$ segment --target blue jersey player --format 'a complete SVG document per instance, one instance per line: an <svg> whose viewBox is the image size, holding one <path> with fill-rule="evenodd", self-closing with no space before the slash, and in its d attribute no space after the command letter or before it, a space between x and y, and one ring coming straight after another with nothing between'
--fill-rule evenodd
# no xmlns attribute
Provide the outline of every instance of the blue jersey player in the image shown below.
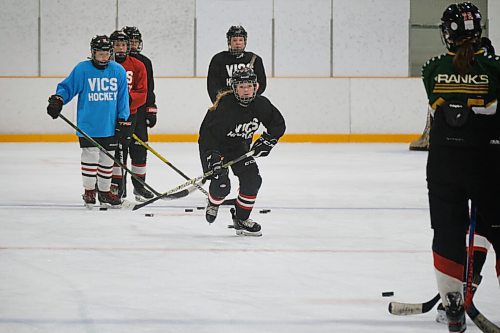
<svg viewBox="0 0 500 333"><path fill-rule="evenodd" d="M116 149L117 143L116 137L125 140L130 136L128 119L130 114L127 77L124 68L114 61L110 61L113 51L110 39L103 34L92 38L90 45L91 51L91 58L76 65L68 77L57 85L56 93L50 97L47 112L52 118L56 119L62 110L63 105L68 103L78 94L77 111L77 126L85 133L96 141L112 155ZM83 199L86 206L90 208L96 203L96 193L101 204L117 208L121 206L121 199L110 192L113 163L113 160L79 133L77 133L82 150L81 159L81 169L84 190Z"/></svg>

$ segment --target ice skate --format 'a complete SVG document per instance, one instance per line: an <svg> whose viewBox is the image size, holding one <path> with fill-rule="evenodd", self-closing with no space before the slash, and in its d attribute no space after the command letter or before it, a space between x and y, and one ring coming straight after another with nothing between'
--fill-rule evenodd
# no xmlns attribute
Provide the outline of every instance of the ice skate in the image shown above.
<svg viewBox="0 0 500 333"><path fill-rule="evenodd" d="M449 332L465 332L466 328L465 313L463 301L462 296L459 292L451 292L446 294L446 298L449 303L449 305L445 307L448 324Z"/></svg>
<svg viewBox="0 0 500 333"><path fill-rule="evenodd" d="M84 203L85 207L91 210L96 203L96 190L89 190L85 189L84 195L83 193L82 196Z"/></svg>
<svg viewBox="0 0 500 333"><path fill-rule="evenodd" d="M446 311L442 303L440 303L437 308L436 322L443 324L448 324L448 320L446 315Z"/></svg>
<svg viewBox="0 0 500 333"><path fill-rule="evenodd" d="M205 216L208 223L213 223L215 220L216 219L219 207L218 205L214 205L209 200L206 208L205 215Z"/></svg>
<svg viewBox="0 0 500 333"><path fill-rule="evenodd" d="M147 189L143 186L141 187L135 187L133 191L133 193L135 196L136 201L140 202L144 202L154 197L154 194Z"/></svg>
<svg viewBox="0 0 500 333"><path fill-rule="evenodd" d="M98 196L98 198L101 204L101 206L105 207L116 208L121 208L122 202L122 201L118 196L114 194L110 191L106 192L103 192L99 191Z"/></svg>
<svg viewBox="0 0 500 333"><path fill-rule="evenodd" d="M112 183L111 186L110 190L111 192L112 193L120 198L126 198L126 191L125 191L123 186L121 186L118 184Z"/></svg>
<svg viewBox="0 0 500 333"><path fill-rule="evenodd" d="M259 224L251 219L241 220L236 217L236 212L234 208L231 208L231 213L233 221L233 225L236 233L236 235L241 236L256 236L254 237L262 236L261 228L260 224Z"/></svg>

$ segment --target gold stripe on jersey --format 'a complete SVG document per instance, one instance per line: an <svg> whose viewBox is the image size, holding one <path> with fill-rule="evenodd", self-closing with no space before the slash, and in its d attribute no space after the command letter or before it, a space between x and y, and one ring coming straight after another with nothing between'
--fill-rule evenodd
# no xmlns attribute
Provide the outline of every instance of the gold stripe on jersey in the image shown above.
<svg viewBox="0 0 500 333"><path fill-rule="evenodd" d="M488 87L488 84L468 84L442 83L437 83L436 82L435 87L444 87L442 88L449 87L470 88L485 89L489 88Z"/></svg>
<svg viewBox="0 0 500 333"><path fill-rule="evenodd" d="M469 107L474 106L484 106L484 99L474 99L470 98L467 100L467 104Z"/></svg>
<svg viewBox="0 0 500 333"><path fill-rule="evenodd" d="M456 93L477 94L488 94L488 84L446 84L436 83L433 89L433 93Z"/></svg>
<svg viewBox="0 0 500 333"><path fill-rule="evenodd" d="M436 110L438 106L442 105L445 101L442 97L440 97L431 105L430 106L432 110Z"/></svg>
<svg viewBox="0 0 500 333"><path fill-rule="evenodd" d="M479 90L461 89L435 89L434 88L433 93L460 93L477 95L478 94L487 94L488 92L488 90Z"/></svg>

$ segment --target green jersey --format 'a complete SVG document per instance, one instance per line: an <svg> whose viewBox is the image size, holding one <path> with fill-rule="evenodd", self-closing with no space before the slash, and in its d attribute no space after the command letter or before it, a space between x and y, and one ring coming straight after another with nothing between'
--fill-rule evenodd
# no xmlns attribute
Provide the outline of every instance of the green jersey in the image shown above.
<svg viewBox="0 0 500 333"><path fill-rule="evenodd" d="M483 49L475 53L473 66L470 74L461 75L457 74L453 66L453 62L454 53L449 52L433 58L428 61L422 68L422 77L429 101L429 105L431 112L435 111L437 107L447 101L458 101L468 104L476 114L481 114L490 115L495 114L497 107L497 102L500 96L500 57L496 55L486 54Z"/></svg>
<svg viewBox="0 0 500 333"><path fill-rule="evenodd" d="M458 74L453 65L453 59L455 54L450 52L431 59L423 66L422 73L423 82L426 90L429 102L429 107L434 119L430 134L430 144L436 148L443 145L448 146L474 147L483 146L489 142L496 141L500 138L500 115L497 111L498 100L500 96L500 56L486 54L484 50L475 52L473 65L468 74ZM461 104L465 107L460 115L456 113ZM453 125L458 121L462 122L460 126ZM448 111L435 112L441 110L441 106Z"/></svg>

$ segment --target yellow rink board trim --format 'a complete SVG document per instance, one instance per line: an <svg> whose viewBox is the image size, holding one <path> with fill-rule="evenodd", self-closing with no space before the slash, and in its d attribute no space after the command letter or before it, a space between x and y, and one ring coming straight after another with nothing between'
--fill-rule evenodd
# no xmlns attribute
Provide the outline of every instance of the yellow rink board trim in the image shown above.
<svg viewBox="0 0 500 333"><path fill-rule="evenodd" d="M280 142L307 143L305 142L320 143L408 143L418 138L420 134L285 134L280 140ZM0 134L0 142L77 142L77 136L73 134ZM150 134L149 142L197 142L198 138L198 134Z"/></svg>

